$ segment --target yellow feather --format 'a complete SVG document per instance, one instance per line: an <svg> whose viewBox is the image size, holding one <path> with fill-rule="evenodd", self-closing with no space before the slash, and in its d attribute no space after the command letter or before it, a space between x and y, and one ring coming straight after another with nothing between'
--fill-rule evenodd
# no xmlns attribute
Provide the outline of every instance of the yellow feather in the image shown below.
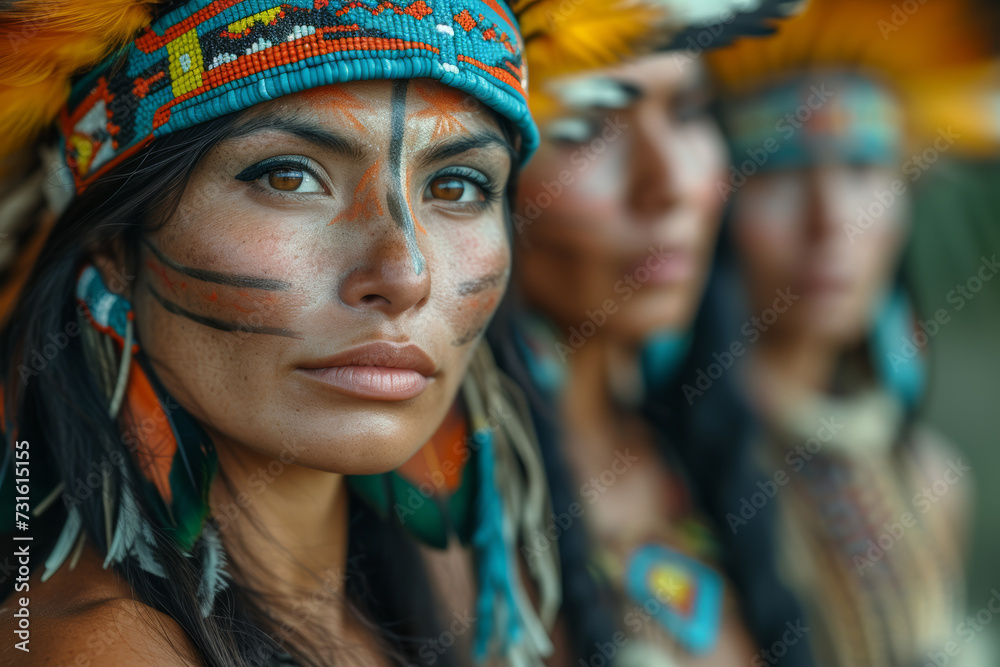
<svg viewBox="0 0 1000 667"><path fill-rule="evenodd" d="M618 0L541 0L532 4L530 1L515 3L514 10L518 17L525 40L525 49L531 77L540 81L582 70L611 65L624 58L634 56L652 43L654 28L663 24L666 18L666 12L662 5ZM519 13L518 7L523 7L523 13Z"/></svg>
<svg viewBox="0 0 1000 667"><path fill-rule="evenodd" d="M988 23L981 20L982 9L970 0L929 0L908 14L897 0L812 0L804 13L784 23L773 37L755 40L742 40L729 47L707 54L707 60L723 93L736 98L809 70L868 71L886 82L898 95L906 111L908 140L914 150L921 150L937 138L939 129L953 126L960 135L955 150L977 153L993 150L1000 140L991 100L995 92L996 63L991 62L993 41Z"/></svg>
<svg viewBox="0 0 1000 667"><path fill-rule="evenodd" d="M12 153L35 139L39 133L52 122L68 95L70 77L93 66L133 38L150 20L152 2L135 0L21 0L5 5L0 15L0 95L5 101L0 110L0 157Z"/></svg>
<svg viewBox="0 0 1000 667"><path fill-rule="evenodd" d="M797 69L832 67L851 69L873 68L894 79L901 79L980 61L991 51L991 37L977 22L977 12L968 0L930 0L911 14L904 12L898 0L812 0L802 14L783 23L774 36L761 39L744 39L731 46L707 54L707 59L721 87L732 94L754 89L775 77L783 77Z"/></svg>
<svg viewBox="0 0 1000 667"><path fill-rule="evenodd" d="M558 108L558 104L548 92L547 85L552 79L580 72L613 65L627 58L635 57L668 40L671 31L667 28L668 13L664 3L627 0L522 0L513 3L512 8L517 15L525 43L525 54L529 69L529 100L533 115L542 123Z"/></svg>

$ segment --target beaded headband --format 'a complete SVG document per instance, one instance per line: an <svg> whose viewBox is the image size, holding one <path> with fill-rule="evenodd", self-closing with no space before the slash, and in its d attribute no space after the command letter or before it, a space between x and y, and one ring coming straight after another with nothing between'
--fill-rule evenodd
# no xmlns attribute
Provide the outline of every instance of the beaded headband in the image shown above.
<svg viewBox="0 0 1000 667"><path fill-rule="evenodd" d="M822 71L810 75L803 75L729 102L723 112L734 162L744 174L803 167L820 162L899 166L906 140L902 112L890 89L875 80L857 73Z"/></svg>
<svg viewBox="0 0 1000 667"><path fill-rule="evenodd" d="M159 18L128 45L76 83L59 122L66 162L73 174L77 193L152 139L244 109L273 98L324 85L360 80L430 78L464 91L512 121L521 132L523 160L534 151L539 135L526 104L527 71L522 57L523 45L514 15L501 0L357 0L194 0Z"/></svg>

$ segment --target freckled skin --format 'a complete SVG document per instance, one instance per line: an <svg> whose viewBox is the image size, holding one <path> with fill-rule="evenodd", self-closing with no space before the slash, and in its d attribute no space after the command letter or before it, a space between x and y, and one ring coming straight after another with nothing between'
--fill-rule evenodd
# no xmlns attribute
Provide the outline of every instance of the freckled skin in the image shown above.
<svg viewBox="0 0 1000 667"><path fill-rule="evenodd" d="M266 129L222 141L209 152L191 174L176 215L147 238L171 262L190 267L287 284L287 290L256 290L213 284L173 271L146 251L132 299L137 312L137 336L169 392L217 439L276 457L287 442L298 447L297 465L346 474L376 473L398 467L431 437L454 401L472 351L506 287L510 258L502 200L476 210L427 195L429 182L445 167L466 166L487 175L503 193L512 166L508 150L492 144L424 165L425 152L458 133L434 138L444 115L458 119L467 131L502 134L493 116L485 110L435 110L425 95L408 95L401 109L406 121L399 154L404 189L415 223L423 227L413 238L425 264L417 273L404 230L392 217L386 202L399 176L386 167L390 157L393 82L374 81L331 86L261 104L246 113L245 120L278 115L306 122L358 143L361 155L345 155L288 132ZM438 369L423 394L406 401L382 402L346 397L296 370L300 366L375 340L416 344L430 356ZM302 156L315 165L326 192L285 194L271 187L267 175L248 183L235 177L250 166L275 156ZM203 317L252 325L239 331L223 331L168 310L148 289ZM299 337L252 333L252 326L288 329ZM441 85L427 80L420 85L425 92ZM347 112L336 101L351 100Z"/></svg>

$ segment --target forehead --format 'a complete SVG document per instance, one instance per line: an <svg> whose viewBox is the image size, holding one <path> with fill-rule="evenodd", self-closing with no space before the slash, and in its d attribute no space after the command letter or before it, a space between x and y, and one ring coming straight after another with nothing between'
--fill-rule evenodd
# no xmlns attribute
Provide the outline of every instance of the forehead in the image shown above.
<svg viewBox="0 0 1000 667"><path fill-rule="evenodd" d="M421 123L456 132L486 129L501 130L500 124L495 113L475 98L457 89L428 78L406 80L377 80L339 83L310 89L256 105L243 115L249 121L275 115L300 117L363 134L377 135L389 131L392 114L404 114L408 128L416 129Z"/></svg>
<svg viewBox="0 0 1000 667"><path fill-rule="evenodd" d="M552 86L556 95L566 107L580 109L591 107L623 108L641 100L655 100L668 99L678 92L708 85L708 77L701 59L692 59L682 54L665 53L651 55L626 64L589 73L585 76L566 77Z"/></svg>
<svg viewBox="0 0 1000 667"><path fill-rule="evenodd" d="M818 164L859 164L893 167L899 165L906 140L903 109L895 92L878 80L856 72L814 71L777 82L769 87L730 102L724 111L734 155L742 160L764 149L769 157L761 170L807 167Z"/></svg>

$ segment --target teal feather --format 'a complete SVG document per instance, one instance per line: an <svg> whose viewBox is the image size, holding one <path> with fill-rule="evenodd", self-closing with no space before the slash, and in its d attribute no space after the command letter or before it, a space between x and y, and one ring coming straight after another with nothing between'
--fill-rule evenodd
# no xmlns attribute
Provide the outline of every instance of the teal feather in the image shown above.
<svg viewBox="0 0 1000 667"><path fill-rule="evenodd" d="M42 583L47 581L67 559L77 540L82 529L82 517L76 507L71 507L62 531L53 549L44 564L45 570L41 578Z"/></svg>
<svg viewBox="0 0 1000 667"><path fill-rule="evenodd" d="M150 522L140 519L141 525L140 535L141 539L136 539L133 544L130 552L137 560L141 568L145 571L155 576L166 578L166 574L162 567L156 559L154 554L157 547L155 538Z"/></svg>
<svg viewBox="0 0 1000 667"><path fill-rule="evenodd" d="M129 555L135 557L142 569L155 576L166 577L165 572L154 556L156 544L152 530L147 521L142 518L138 503L128 483L128 473L124 466L121 466L122 478L119 512L115 531L104 562L105 569L112 564L121 562Z"/></svg>
<svg viewBox="0 0 1000 667"><path fill-rule="evenodd" d="M507 545L503 528L503 503L495 478L495 455L492 431L486 427L477 431L474 438L479 445L477 460L480 479L480 491L477 510L477 526L472 539L477 561L479 592L476 606L478 619L475 636L474 657L479 663L488 655L491 636L499 638L502 643L498 651L505 654L509 645L519 642L521 630L512 583L512 576Z"/></svg>
<svg viewBox="0 0 1000 667"><path fill-rule="evenodd" d="M225 569L226 563L225 551L219 534L214 524L207 521L201 534L202 550L202 574L198 592L203 617L207 617L210 613L214 603L215 597L218 593L225 589L228 584L227 579L230 575Z"/></svg>

